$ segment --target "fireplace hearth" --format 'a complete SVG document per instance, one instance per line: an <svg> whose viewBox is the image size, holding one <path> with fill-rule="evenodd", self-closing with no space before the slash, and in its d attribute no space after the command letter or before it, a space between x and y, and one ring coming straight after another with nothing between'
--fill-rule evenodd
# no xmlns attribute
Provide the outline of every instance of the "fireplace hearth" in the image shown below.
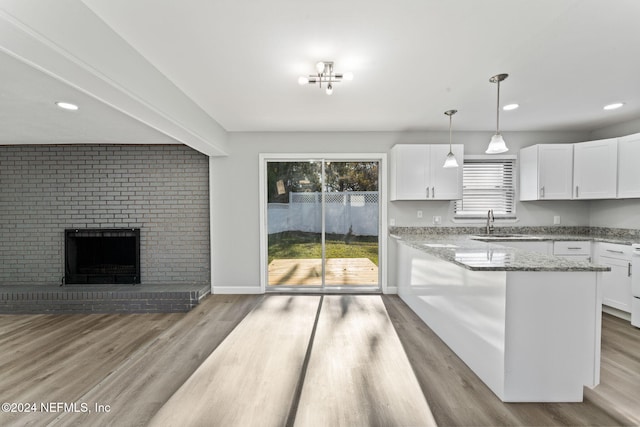
<svg viewBox="0 0 640 427"><path fill-rule="evenodd" d="M65 234L65 284L140 284L140 229L66 229Z"/></svg>

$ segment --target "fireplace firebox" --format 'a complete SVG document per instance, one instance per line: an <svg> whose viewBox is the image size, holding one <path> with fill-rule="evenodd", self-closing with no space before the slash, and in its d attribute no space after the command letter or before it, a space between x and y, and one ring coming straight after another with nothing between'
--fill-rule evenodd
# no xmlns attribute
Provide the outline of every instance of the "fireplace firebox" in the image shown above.
<svg viewBox="0 0 640 427"><path fill-rule="evenodd" d="M65 234L65 284L140 284L140 229L66 229Z"/></svg>

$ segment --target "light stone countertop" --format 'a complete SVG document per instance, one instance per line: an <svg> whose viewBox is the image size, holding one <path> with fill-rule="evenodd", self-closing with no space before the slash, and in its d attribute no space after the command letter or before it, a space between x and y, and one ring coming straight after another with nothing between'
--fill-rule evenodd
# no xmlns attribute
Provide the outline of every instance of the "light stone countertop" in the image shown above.
<svg viewBox="0 0 640 427"><path fill-rule="evenodd" d="M560 271L573 272L584 271L589 272L610 271L609 267L594 264L584 261L576 261L501 245L499 241L486 242L472 239L472 235L466 234L419 234L398 233L390 235L401 243L470 270L499 271ZM553 235L553 238L544 238L540 235L533 238L529 236L521 236L509 237L508 240L515 241L570 240L593 240L593 238L577 238L577 236L566 236L562 238L558 235Z"/></svg>

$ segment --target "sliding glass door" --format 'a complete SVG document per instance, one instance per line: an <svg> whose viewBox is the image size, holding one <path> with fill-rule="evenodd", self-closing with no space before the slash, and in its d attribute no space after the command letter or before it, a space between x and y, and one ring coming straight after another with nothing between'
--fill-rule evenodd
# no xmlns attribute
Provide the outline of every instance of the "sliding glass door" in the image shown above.
<svg viewBox="0 0 640 427"><path fill-rule="evenodd" d="M380 250L380 205L379 200L380 160L352 160L320 158L290 160L282 159L265 161L265 195L266 206L262 206L266 213L266 282L268 290L311 290L315 291L364 290L380 290L379 254Z"/></svg>

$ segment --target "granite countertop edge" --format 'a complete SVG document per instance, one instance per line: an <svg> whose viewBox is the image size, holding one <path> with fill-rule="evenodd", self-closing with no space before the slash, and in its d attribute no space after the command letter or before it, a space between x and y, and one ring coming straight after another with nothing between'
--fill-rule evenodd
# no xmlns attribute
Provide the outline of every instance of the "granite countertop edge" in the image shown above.
<svg viewBox="0 0 640 427"><path fill-rule="evenodd" d="M583 261L575 261L564 258L532 252L524 249L520 249L502 245L497 241L488 242L470 239L471 235L462 235L458 234L444 235L429 234L417 235L389 234L403 244L472 271L553 272L595 272L610 271L610 267L590 263ZM509 265L500 264L497 260L493 266L491 259L494 255L499 260L501 258L507 260ZM465 254L471 254L472 260L467 262L457 258L463 258ZM484 256L485 253L487 257L487 264L483 264L484 260L478 259L478 255ZM523 239L520 241L542 241L546 239ZM479 260L474 262L474 258Z"/></svg>

